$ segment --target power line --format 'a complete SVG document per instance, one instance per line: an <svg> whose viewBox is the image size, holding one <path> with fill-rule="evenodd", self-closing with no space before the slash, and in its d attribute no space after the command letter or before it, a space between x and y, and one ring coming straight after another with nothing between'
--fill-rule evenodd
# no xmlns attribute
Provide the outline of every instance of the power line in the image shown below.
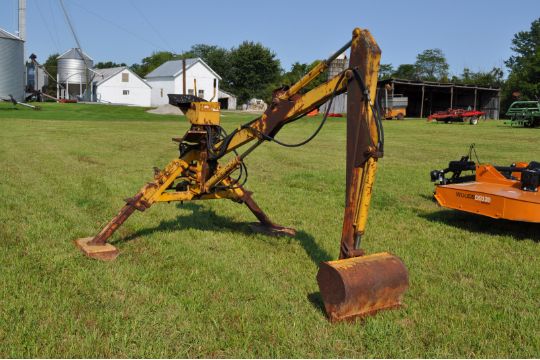
<svg viewBox="0 0 540 360"><path fill-rule="evenodd" d="M117 24L116 22L106 18L99 14L93 11L86 8L79 3L75 1L72 1L71 3L90 14L100 19L105 22L110 24L123 31L131 35L137 39L145 42L151 45L157 49L159 50L170 51L167 49L165 49L161 46L149 40L144 38L124 27Z"/></svg>
<svg viewBox="0 0 540 360"><path fill-rule="evenodd" d="M85 65L88 69L89 67L87 64L87 60L82 51L82 48L71 21L64 4L63 0L59 0L62 9L66 19L68 25L74 38L77 45L77 49L76 50L79 54L79 55L85 64Z"/></svg>
<svg viewBox="0 0 540 360"><path fill-rule="evenodd" d="M11 17L12 23L12 29L16 29L17 27L17 15L15 9L19 8L18 7L14 7L13 11L10 11L11 15L12 13L12 19ZM17 0L15 0L11 3L15 4L18 4Z"/></svg>
<svg viewBox="0 0 540 360"><path fill-rule="evenodd" d="M33 2L35 4L41 19L55 47L57 52L59 52L59 44L58 39L56 39L53 35L42 11L39 5L39 0L37 0Z"/></svg>
<svg viewBox="0 0 540 360"><path fill-rule="evenodd" d="M136 10L143 19L155 33L165 45L167 47L172 50L172 47L168 42L162 35L158 30L157 28L153 26L153 25L140 9L137 7L134 1L130 1L131 6Z"/></svg>
<svg viewBox="0 0 540 360"><path fill-rule="evenodd" d="M52 25L56 38L59 39L60 39L56 19L54 13L55 15L55 12L52 7L52 2L55 0L49 0L47 1L49 10L50 10L53 27ZM57 49L57 52L59 52L59 49ZM36 0L38 1L40 0ZM60 44L60 41L59 42Z"/></svg>

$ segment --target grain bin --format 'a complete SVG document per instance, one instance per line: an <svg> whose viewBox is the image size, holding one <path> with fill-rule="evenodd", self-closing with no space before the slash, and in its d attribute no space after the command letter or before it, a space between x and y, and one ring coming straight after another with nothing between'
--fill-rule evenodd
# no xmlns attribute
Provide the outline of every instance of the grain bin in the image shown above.
<svg viewBox="0 0 540 360"><path fill-rule="evenodd" d="M343 71L348 68L349 64L349 60L344 52L331 62L328 69L328 80L329 80L340 74ZM334 97L330 111L330 112L335 113L346 113L347 109L347 94L341 94ZM329 102L327 102L318 109L322 112L326 112Z"/></svg>
<svg viewBox="0 0 540 360"><path fill-rule="evenodd" d="M88 55L76 48L72 48L61 55L57 58L58 62L58 68L57 73L58 83L62 84L63 88L68 90L69 94L59 94L60 97L67 98L73 98L77 96L81 96L84 93L87 81L88 72L87 68L93 68L93 60Z"/></svg>
<svg viewBox="0 0 540 360"><path fill-rule="evenodd" d="M16 36L4 30L0 29L0 98L6 98L11 94L17 101L23 101L24 95L24 77L25 73L24 60L24 42Z"/></svg>

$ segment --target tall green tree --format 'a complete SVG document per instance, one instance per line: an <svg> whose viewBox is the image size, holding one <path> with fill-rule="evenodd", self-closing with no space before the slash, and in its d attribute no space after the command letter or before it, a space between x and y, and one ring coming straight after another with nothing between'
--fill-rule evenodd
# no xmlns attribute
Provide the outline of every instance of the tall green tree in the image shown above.
<svg viewBox="0 0 540 360"><path fill-rule="evenodd" d="M417 79L417 75L416 68L414 64L402 64L398 66L398 68L392 73L392 77L400 79L415 80Z"/></svg>
<svg viewBox="0 0 540 360"><path fill-rule="evenodd" d="M393 64L380 64L379 72L378 77L379 80L390 79L395 71L392 65Z"/></svg>
<svg viewBox="0 0 540 360"><path fill-rule="evenodd" d="M283 75L281 79L282 84L287 85L291 85L298 81L301 78L308 72L309 65L305 63L302 63L296 62L291 65L291 69L283 74Z"/></svg>
<svg viewBox="0 0 540 360"><path fill-rule="evenodd" d="M225 90L231 90L229 79L230 79L230 51L219 46L203 44L197 44L192 46L190 50L180 55L179 58L200 58L212 68L222 79L222 80L219 86Z"/></svg>
<svg viewBox="0 0 540 360"><path fill-rule="evenodd" d="M503 90L501 107L504 111L514 99L513 94L519 94L519 100L537 100L540 96L540 17L532 22L529 31L521 31L514 35L511 50L515 53L504 63L510 71L509 75Z"/></svg>
<svg viewBox="0 0 540 360"><path fill-rule="evenodd" d="M281 85L286 85L291 86L299 80L321 62L321 60L314 60L311 64L303 63L296 62L291 65L291 70L283 74L280 81ZM325 71L307 85L301 92L304 93L313 89L314 88L327 81L328 77L327 71Z"/></svg>
<svg viewBox="0 0 540 360"><path fill-rule="evenodd" d="M473 72L468 68L464 68L463 73L459 76L452 76L452 82L457 82L466 84L482 86L489 87L500 87L503 83L503 70L497 67L493 67L491 71L485 71Z"/></svg>
<svg viewBox="0 0 540 360"><path fill-rule="evenodd" d="M448 81L448 74L449 66L441 49L428 49L417 55L415 64L416 72L419 78L419 79L429 81Z"/></svg>
<svg viewBox="0 0 540 360"><path fill-rule="evenodd" d="M237 47L230 50L230 90L238 97L239 103L243 103L254 97L263 99L268 102L271 98L272 90L279 85L281 70L280 62L272 51L261 44L248 41L245 41Z"/></svg>
<svg viewBox="0 0 540 360"><path fill-rule="evenodd" d="M99 62L94 65L94 68L100 69L111 68L115 67L126 66L126 64L125 63L121 63L119 64L115 62L111 61L106 61L108 62Z"/></svg>
<svg viewBox="0 0 540 360"><path fill-rule="evenodd" d="M54 81L50 78L49 78L45 91L48 95L55 96L56 96L56 83L55 81L57 77L57 69L58 63L57 58L61 55L57 53L54 53L49 56L43 65L48 73L55 79Z"/></svg>
<svg viewBox="0 0 540 360"><path fill-rule="evenodd" d="M164 63L170 60L178 59L180 55L167 51L162 51L158 52L153 52L150 56L143 58L141 64L134 64L130 67L135 73L141 77L145 77L149 73Z"/></svg>

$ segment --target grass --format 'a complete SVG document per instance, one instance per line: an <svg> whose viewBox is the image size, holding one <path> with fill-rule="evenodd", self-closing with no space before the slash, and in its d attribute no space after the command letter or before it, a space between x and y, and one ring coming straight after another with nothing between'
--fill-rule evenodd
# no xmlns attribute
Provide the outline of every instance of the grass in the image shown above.
<svg viewBox="0 0 540 360"><path fill-rule="evenodd" d="M171 137L182 135L189 125L183 118L147 114L140 108L71 104L46 104L41 111L13 110L9 104L0 104L0 166L2 170L0 216L0 357L540 357L540 257L538 225L493 220L439 208L431 199L433 184L429 182L429 171L460 157L474 141L481 160L500 164L540 159L538 144L540 130L512 128L496 121L480 122L479 126L431 124L421 120L385 121L386 153L380 164L364 245L369 252L390 251L402 257L410 272L410 289L405 296L406 308L385 312L361 322L329 325L321 308L315 277L319 261L337 258L343 210L345 119L332 118L314 141L299 149L287 149L271 143L260 147L246 160L251 176L247 185L262 208L279 224L295 227L299 231L295 239L275 238L250 233L247 224L255 220L245 207L226 201L160 204L132 216L111 239L121 252L116 262L104 263L83 258L71 240L92 235L122 207L123 199L134 194L152 175L152 166L162 166L178 155ZM291 142L306 138L318 125L318 118L300 121L284 129L278 138ZM228 130L252 117L226 112L222 122Z"/></svg>

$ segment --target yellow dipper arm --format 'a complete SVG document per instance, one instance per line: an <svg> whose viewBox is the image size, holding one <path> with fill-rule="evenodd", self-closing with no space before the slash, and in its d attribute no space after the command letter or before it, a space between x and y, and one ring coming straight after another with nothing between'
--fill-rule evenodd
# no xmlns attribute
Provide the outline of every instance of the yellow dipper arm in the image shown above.
<svg viewBox="0 0 540 360"><path fill-rule="evenodd" d="M371 34L366 30L355 29L353 39L350 61L351 67L356 70L353 76L364 80L363 87L360 81L350 81L348 88L347 121L347 142L346 179L346 204L343 227L340 254L340 258L354 257L362 254L359 249L361 237L365 229L377 164L378 157L382 156L382 126L373 113L376 90L381 52Z"/></svg>

